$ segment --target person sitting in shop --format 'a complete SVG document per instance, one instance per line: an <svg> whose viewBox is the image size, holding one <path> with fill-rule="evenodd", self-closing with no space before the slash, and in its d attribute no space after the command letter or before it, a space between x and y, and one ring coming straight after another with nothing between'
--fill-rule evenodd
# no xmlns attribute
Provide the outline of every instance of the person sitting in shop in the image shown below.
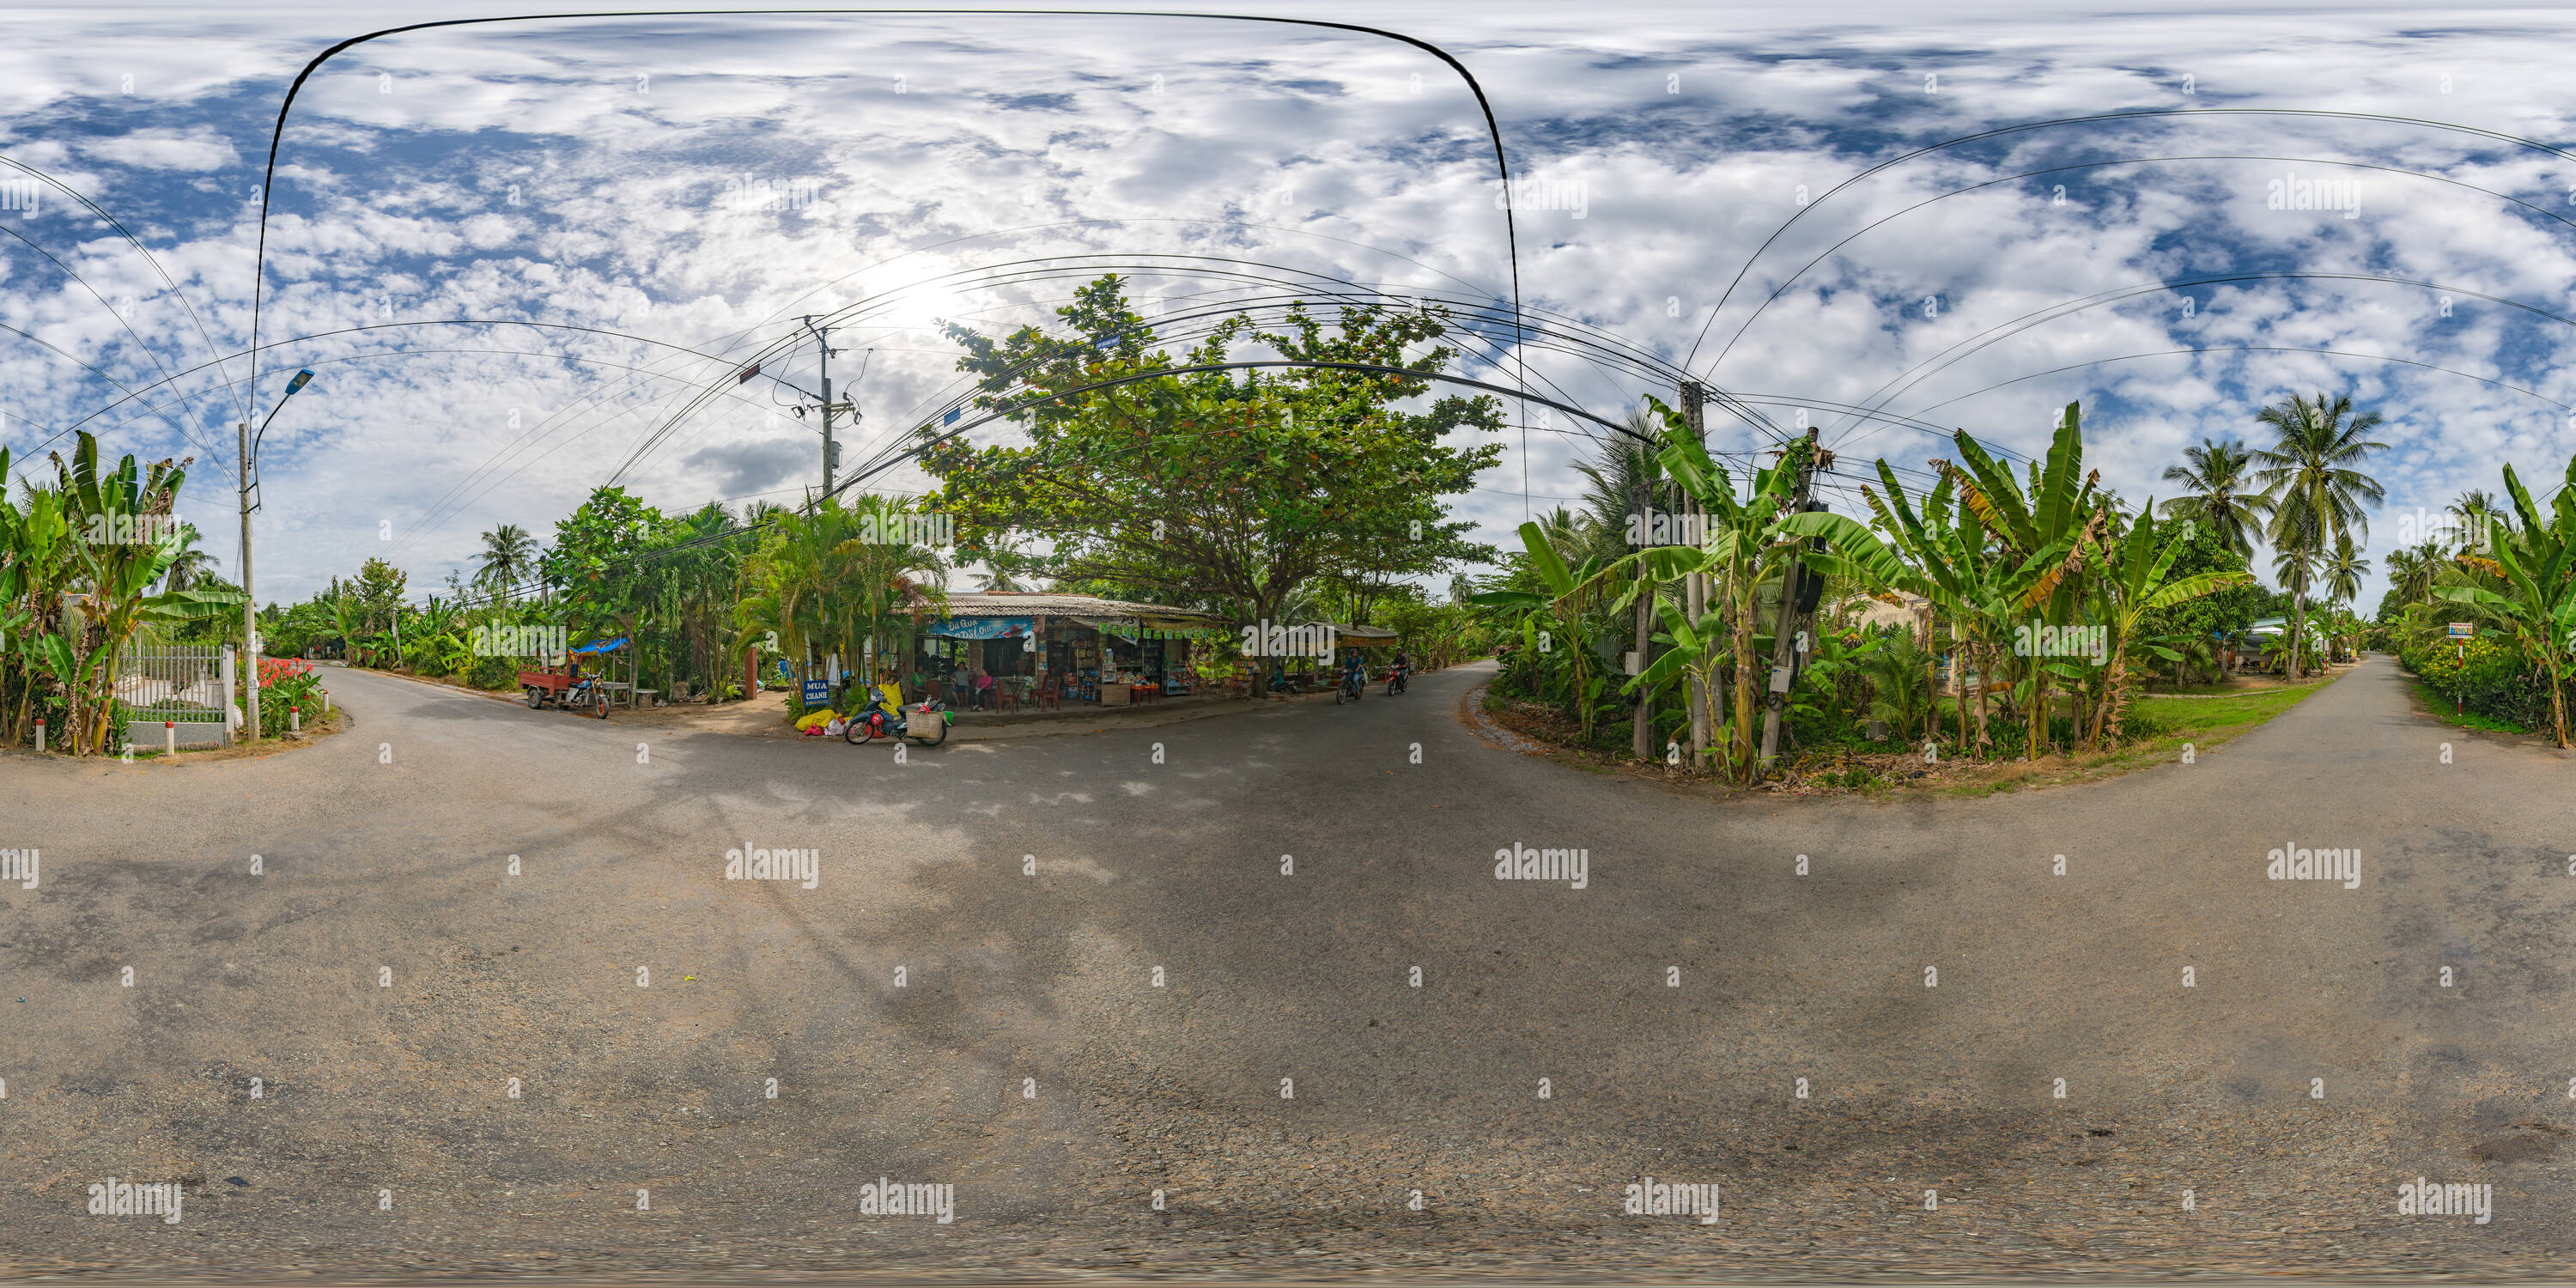
<svg viewBox="0 0 2576 1288"><path fill-rule="evenodd" d="M990 671L978 669L975 673L973 682L975 707L980 710L991 709L994 705L993 691L994 677Z"/></svg>

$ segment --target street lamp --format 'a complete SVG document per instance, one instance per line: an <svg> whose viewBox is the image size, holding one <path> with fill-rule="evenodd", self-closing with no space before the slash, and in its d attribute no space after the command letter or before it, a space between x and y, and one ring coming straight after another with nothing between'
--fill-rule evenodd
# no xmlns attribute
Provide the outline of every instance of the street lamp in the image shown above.
<svg viewBox="0 0 2576 1288"><path fill-rule="evenodd" d="M238 422L240 467L238 482L242 575L246 662L244 681L247 739L255 744L260 738L259 678L258 665L260 654L252 579L251 495L254 484L257 437L261 437L287 399L311 383L315 372L303 368L291 380L279 402L262 421L257 435L253 435L247 422Z"/></svg>

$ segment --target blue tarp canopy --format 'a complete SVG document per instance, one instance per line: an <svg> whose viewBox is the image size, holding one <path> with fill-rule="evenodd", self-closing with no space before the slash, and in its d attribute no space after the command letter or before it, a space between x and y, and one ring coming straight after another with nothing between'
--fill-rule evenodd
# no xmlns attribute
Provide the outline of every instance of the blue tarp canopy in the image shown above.
<svg viewBox="0 0 2576 1288"><path fill-rule="evenodd" d="M568 651L574 654L588 654L614 651L625 647L629 643L626 637L620 637L614 640L581 646Z"/></svg>
<svg viewBox="0 0 2576 1288"><path fill-rule="evenodd" d="M985 640L1016 637L1029 633L1033 627L1033 618L1028 616L997 616L989 617L948 618L923 627L923 634L954 639Z"/></svg>

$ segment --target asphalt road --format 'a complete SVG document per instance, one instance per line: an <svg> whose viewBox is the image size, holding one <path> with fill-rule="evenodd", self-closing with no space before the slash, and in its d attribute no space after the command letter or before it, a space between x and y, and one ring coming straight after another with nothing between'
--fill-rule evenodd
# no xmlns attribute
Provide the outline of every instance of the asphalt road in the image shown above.
<svg viewBox="0 0 2576 1288"><path fill-rule="evenodd" d="M2568 758L2411 717L2393 666L2375 660L2222 750L2113 781L1972 800L1706 802L1488 747L1458 716L1476 668L1422 678L1410 694L1134 730L911 751L632 730L352 672L330 682L354 727L296 754L168 767L0 759L0 847L41 850L37 888L8 884L0 958L0 1269L211 1272L956 1272L1802 1276L2177 1270L2562 1274L2576 1242L2567 1142L2576 1120L2576 1012L2569 995L2576 830ZM185 1181L182 1220L87 1214L91 1183ZM1647 1180L1719 1186L1718 1219L1623 1213L1623 1187ZM2401 1183L2491 1184L2491 1217L2399 1215ZM2269 849L2358 849L2359 883L2267 879ZM877 1178L950 1186L954 1220L863 1212ZM1497 849L1583 850L1585 881L1497 880ZM815 880L726 880L728 850L811 851Z"/></svg>

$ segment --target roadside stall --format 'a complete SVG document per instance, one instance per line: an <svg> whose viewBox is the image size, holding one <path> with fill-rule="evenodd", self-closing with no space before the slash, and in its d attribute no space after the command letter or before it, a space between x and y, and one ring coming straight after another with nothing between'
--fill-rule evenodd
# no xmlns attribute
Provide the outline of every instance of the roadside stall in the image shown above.
<svg viewBox="0 0 2576 1288"><path fill-rule="evenodd" d="M1384 629L1327 622L1334 635L1336 657L1333 672L1337 677L1341 663L1349 654L1356 651L1367 660L1371 679L1382 678L1385 668L1391 664L1393 650L1400 641L1399 632Z"/></svg>
<svg viewBox="0 0 2576 1288"><path fill-rule="evenodd" d="M1192 645L1225 629L1213 614L1188 609L1053 592L961 592L948 595L947 616L922 626L920 656L914 660L927 685L935 680L951 693L961 679L989 675L1000 705L1035 703L1051 691L1062 701L1117 706L1198 692L1201 686L1192 664Z"/></svg>

